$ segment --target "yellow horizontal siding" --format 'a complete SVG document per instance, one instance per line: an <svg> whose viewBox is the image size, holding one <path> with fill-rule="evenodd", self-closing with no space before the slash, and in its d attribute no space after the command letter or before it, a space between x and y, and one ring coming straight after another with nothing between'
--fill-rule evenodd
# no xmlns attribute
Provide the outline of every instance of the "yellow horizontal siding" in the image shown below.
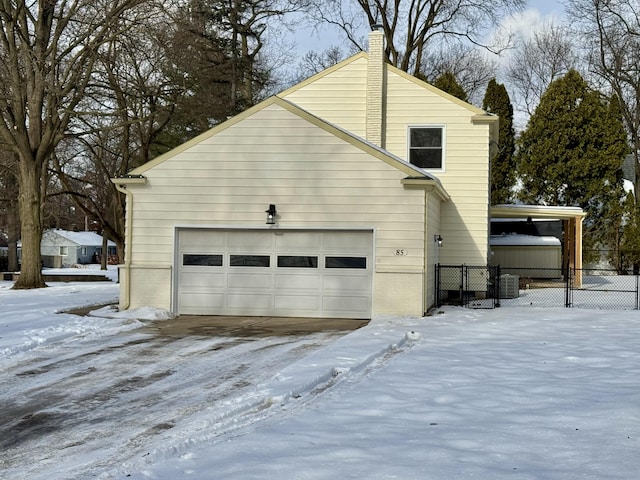
<svg viewBox="0 0 640 480"><path fill-rule="evenodd" d="M276 203L280 228L376 228L377 255L386 264L400 268L416 262L422 265L421 246L424 236L424 192L404 189L400 182L406 175L345 141L337 138L276 105L255 113L248 128L245 121L227 128L223 133L190 148L146 172L147 185L129 186L134 195L133 218L135 226L132 259L133 264L167 265L173 262L174 225L233 226L240 228L265 228L265 210L270 203ZM410 249L410 258L395 256L395 249ZM262 148L260 140L278 138L280 142L269 142L268 148ZM313 144L300 141L301 137L315 140Z"/></svg>
<svg viewBox="0 0 640 480"><path fill-rule="evenodd" d="M298 89L285 93L284 98L302 107L315 115L339 126L357 135L365 137L366 96L366 76L367 64L366 59L363 58L350 63L344 67Z"/></svg>

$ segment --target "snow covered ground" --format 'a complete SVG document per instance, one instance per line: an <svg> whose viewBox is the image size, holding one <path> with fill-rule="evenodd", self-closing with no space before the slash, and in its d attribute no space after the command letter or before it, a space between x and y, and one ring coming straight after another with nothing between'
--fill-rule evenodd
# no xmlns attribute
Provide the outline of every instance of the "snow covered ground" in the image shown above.
<svg viewBox="0 0 640 480"><path fill-rule="evenodd" d="M150 339L141 327L164 312L150 310L116 315L111 309L98 310L99 318L55 313L74 307L112 303L118 295L116 284L64 284L37 291L11 291L9 282L0 282L0 401L22 415L15 419L19 425L31 427L32 437L13 447L6 431L0 438L0 479L93 479L343 479L637 479L640 444L640 312L526 307L505 307L493 310L445 308L426 318L378 317L365 327L327 342L320 349L298 350L298 358L261 376L258 369L243 377L241 366L252 362L233 349L219 351L227 365L215 364L237 379L209 396L187 379L207 364L201 361L225 339L183 340L172 358L159 358L152 353L167 346L158 344L131 358L129 353L143 347ZM151 392L153 402L174 413L193 404L180 395L182 387L197 397L196 408L166 420L133 394L134 384L119 382L120 389L100 391L108 399L91 409L87 398L74 391L74 380L95 375L106 382L103 370L119 363L129 367L113 374L132 379L152 378L155 366L172 365L183 375L167 374ZM37 419L64 417L68 424L77 412L81 438L57 437L58 445L43 445L37 440L57 433L34 427ZM42 396L42 408L37 408L38 391L52 393L56 379L64 382L65 394L75 401L57 405ZM123 414L132 409L135 415L119 422L103 422L104 407ZM25 382L30 384L13 395L10 390ZM109 356L92 354L100 346ZM148 355L147 363L130 361Z"/></svg>

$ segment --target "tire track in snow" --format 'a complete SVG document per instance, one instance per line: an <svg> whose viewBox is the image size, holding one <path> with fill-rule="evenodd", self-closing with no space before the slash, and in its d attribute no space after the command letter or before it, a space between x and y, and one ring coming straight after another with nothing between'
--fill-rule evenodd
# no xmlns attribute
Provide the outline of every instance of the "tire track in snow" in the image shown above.
<svg viewBox="0 0 640 480"><path fill-rule="evenodd" d="M26 354L24 359L0 373L0 453L0 476L5 480L23 478L49 480L94 477L132 457L145 455L150 445L191 423L191 417L207 416L209 410L255 396L257 387L286 366L344 333L250 339L239 339L232 337L212 337L160 338L133 332L102 340L50 345Z"/></svg>
<svg viewBox="0 0 640 480"><path fill-rule="evenodd" d="M313 407L315 403L332 396L338 396L356 386L366 378L381 369L400 355L407 353L420 339L419 335L409 331L398 343L391 344L367 357L355 366L347 367L334 367L313 379L290 391L279 394L268 392L263 395L241 401L224 411L204 418L198 417L193 424L185 426L178 436L159 438L166 446L160 445L140 458L126 462L119 468L104 472L99 478L103 479L118 478L130 472L140 471L150 464L172 457L189 455L191 451L197 449L227 441L231 438L242 435L269 422L279 421L286 417L296 415Z"/></svg>

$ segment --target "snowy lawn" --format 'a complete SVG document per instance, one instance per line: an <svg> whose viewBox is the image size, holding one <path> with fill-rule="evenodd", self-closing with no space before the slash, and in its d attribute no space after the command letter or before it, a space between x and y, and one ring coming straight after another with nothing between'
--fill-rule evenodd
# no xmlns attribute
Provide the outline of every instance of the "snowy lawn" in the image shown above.
<svg viewBox="0 0 640 480"><path fill-rule="evenodd" d="M427 318L381 317L278 371L235 402L212 403L180 423L147 439L147 443L109 464L85 459L84 469L73 478L192 479L483 479L637 479L640 445L640 313L636 311L602 311L558 308L506 307L494 310L447 308ZM39 351L62 340L67 346L80 345L89 337L107 342L143 321L131 315L118 318L79 318L54 313L73 307L112 302L117 295L116 284L67 284L32 292L11 292L9 282L0 282L0 365L28 364ZM41 478L58 479L68 478L56 471L70 460L61 453L58 458L48 458ZM6 476L0 450L0 479L22 479L27 469L14 466ZM126 442L131 426L122 423L119 435ZM144 315L161 316L162 312L148 311Z"/></svg>

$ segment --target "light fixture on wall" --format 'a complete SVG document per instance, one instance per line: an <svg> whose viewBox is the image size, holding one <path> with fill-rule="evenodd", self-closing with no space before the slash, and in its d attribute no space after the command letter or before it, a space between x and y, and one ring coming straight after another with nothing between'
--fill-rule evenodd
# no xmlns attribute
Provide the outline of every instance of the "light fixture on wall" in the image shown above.
<svg viewBox="0 0 640 480"><path fill-rule="evenodd" d="M267 217L266 224L269 225L274 225L276 222L275 218L277 213L275 204L270 204L268 209L264 212L267 213Z"/></svg>
<svg viewBox="0 0 640 480"><path fill-rule="evenodd" d="M436 235L434 235L434 242L436 242L438 247L442 247L443 245L443 240L440 234Z"/></svg>

